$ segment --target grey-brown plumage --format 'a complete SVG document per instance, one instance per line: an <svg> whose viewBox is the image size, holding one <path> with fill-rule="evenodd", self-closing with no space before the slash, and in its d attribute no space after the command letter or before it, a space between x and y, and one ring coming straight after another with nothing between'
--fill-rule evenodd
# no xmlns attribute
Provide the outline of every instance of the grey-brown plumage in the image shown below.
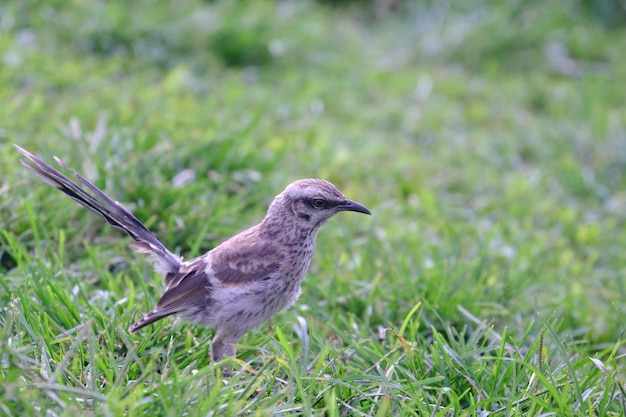
<svg viewBox="0 0 626 417"><path fill-rule="evenodd" d="M170 252L133 214L55 157L58 164L72 172L78 180L78 184L27 151L16 145L18 151L26 157L21 163L50 185L60 190L78 202L101 216L114 227L124 231L133 239L133 247L154 261L155 268L164 278L165 292L154 309L130 327L129 331L134 332L169 315L178 314L195 323L212 327L217 331L212 343L213 359L218 361L225 355L234 356L236 352L232 344L237 343L246 332L262 323L279 311L292 305L301 293L301 283L306 273L315 247L317 232L324 222L340 211L351 211L370 214L367 208L348 199L329 182L318 179L304 179L293 182L272 201L265 217L260 223L232 237L202 256L186 261Z"/></svg>

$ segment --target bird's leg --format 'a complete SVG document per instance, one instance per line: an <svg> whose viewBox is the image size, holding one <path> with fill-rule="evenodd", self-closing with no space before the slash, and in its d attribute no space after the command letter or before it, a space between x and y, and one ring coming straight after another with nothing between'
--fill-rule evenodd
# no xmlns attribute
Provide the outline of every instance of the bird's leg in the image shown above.
<svg viewBox="0 0 626 417"><path fill-rule="evenodd" d="M236 343L238 340L222 340L219 335L214 337L211 346L212 354L212 358L213 362L218 362L224 358L224 356L227 356L235 358L236 356L236 348L231 345L231 343ZM231 376L231 368L224 364L223 369L223 376Z"/></svg>
<svg viewBox="0 0 626 417"><path fill-rule="evenodd" d="M211 354L213 362L217 362L221 360L226 352L227 345L224 342L219 336L215 336L212 342L211 347ZM232 354L228 356L233 356Z"/></svg>

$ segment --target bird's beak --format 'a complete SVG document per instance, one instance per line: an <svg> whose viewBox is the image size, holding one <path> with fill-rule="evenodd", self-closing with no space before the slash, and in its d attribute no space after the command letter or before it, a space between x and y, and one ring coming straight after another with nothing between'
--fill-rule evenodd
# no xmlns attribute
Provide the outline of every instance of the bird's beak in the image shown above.
<svg viewBox="0 0 626 417"><path fill-rule="evenodd" d="M349 200L348 200L343 204L337 206L338 211L349 211L358 212L366 214L371 215L371 212L364 206L356 202Z"/></svg>

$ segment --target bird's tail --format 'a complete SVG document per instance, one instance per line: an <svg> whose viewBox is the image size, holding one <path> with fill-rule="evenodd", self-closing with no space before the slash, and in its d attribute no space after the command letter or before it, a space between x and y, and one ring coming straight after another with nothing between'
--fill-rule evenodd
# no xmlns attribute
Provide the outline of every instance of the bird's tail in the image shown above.
<svg viewBox="0 0 626 417"><path fill-rule="evenodd" d="M79 203L101 216L112 226L127 233L134 241L132 245L138 252L146 255L154 264L155 270L165 277L169 273L175 273L179 271L182 260L179 256L174 255L128 210L119 203L111 198L59 159L55 157L57 163L74 174L82 186L74 182L64 175L21 147L14 145L19 152L29 160L21 160L22 164L48 184L58 189Z"/></svg>

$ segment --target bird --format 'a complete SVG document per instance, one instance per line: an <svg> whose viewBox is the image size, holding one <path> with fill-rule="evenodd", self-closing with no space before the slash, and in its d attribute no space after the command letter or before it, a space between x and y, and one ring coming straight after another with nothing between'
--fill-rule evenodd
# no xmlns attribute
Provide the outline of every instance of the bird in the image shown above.
<svg viewBox="0 0 626 417"><path fill-rule="evenodd" d="M131 326L127 331L134 333L155 322L171 315L179 315L192 323L213 328L215 333L211 345L211 358L215 363L227 357L236 357L235 346L248 331L259 326L280 311L293 305L301 293L301 285L309 267L320 228L326 221L339 212L348 211L372 215L366 207L347 198L330 182L320 179L301 179L293 182L274 198L261 222L237 234L200 256L187 260L169 250L124 206L110 197L58 158L53 157L61 167L70 172L78 181L74 181L18 145L13 146L27 159L20 159L21 164L44 181L102 217L112 226L128 234L132 239L131 246L151 261L156 272L163 277L164 292L154 308Z"/></svg>

